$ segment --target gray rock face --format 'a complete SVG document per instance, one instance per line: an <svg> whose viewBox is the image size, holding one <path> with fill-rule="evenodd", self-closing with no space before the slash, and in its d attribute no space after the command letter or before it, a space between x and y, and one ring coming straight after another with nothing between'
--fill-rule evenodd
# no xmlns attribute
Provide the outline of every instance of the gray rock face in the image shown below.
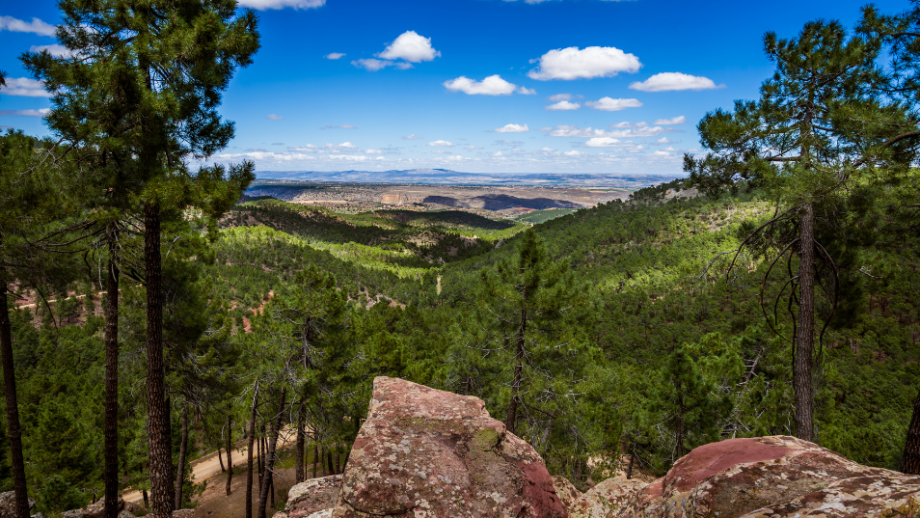
<svg viewBox="0 0 920 518"><path fill-rule="evenodd" d="M333 514L335 518L356 518L370 515L421 518L480 518L566 518L567 514L553 486L553 482L540 457L526 442L506 431L504 424L490 417L480 399L436 390L399 379L379 377L374 380L374 391L368 418L360 430L345 470L341 496Z"/></svg>
<svg viewBox="0 0 920 518"><path fill-rule="evenodd" d="M1 493L0 496L0 518L16 518L17 515L15 511L15 495L13 491ZM34 507L35 503L34 499L28 498L28 505L30 510Z"/></svg>
<svg viewBox="0 0 920 518"><path fill-rule="evenodd" d="M326 477L311 479L295 485L289 490L288 497L284 512L287 518L304 518L324 509L331 509L335 506L341 491L343 475L333 475Z"/></svg>

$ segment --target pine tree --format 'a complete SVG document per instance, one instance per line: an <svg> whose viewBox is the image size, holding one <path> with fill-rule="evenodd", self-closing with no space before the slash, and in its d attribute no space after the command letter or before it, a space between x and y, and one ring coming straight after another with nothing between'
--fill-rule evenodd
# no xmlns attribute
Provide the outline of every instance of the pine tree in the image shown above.
<svg viewBox="0 0 920 518"><path fill-rule="evenodd" d="M886 102L877 93L886 80L876 63L881 47L881 38L869 36L849 36L840 23L819 21L806 24L797 38L785 40L769 32L764 38L765 53L777 66L774 76L763 83L759 101L736 101L734 112L718 110L707 115L699 124L702 145L713 151L699 159L686 155L684 169L691 174L691 183L711 194L754 187L762 188L776 204L776 215L745 237L737 253L749 248L768 255L772 262L766 273L768 279L775 264L785 257L791 271L794 256L798 257L798 272L786 281L791 305L798 306L793 335L796 436L806 440L815 441L813 367L816 360L815 339L823 333L816 320L816 288L821 284L820 273L826 271L828 295L835 300L839 270L826 245L816 239L816 224L835 219L836 207L847 186L871 180L878 171L908 167L914 156L913 147L920 135L913 131L916 125L899 101ZM823 319L826 327L830 314Z"/></svg>

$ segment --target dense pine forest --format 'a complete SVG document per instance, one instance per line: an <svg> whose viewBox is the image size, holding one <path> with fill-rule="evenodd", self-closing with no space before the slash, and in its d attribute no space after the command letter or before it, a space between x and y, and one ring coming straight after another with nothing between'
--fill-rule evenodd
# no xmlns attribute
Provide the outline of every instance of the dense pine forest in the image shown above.
<svg viewBox="0 0 920 518"><path fill-rule="evenodd" d="M57 34L74 56L29 52L22 59L53 95L54 108L45 119L53 138L41 139L10 130L0 138L0 332L5 400L0 429L0 491L16 491L20 518L27 517L26 494L47 517L103 499L107 518L114 518L118 492L143 490L145 510L159 517L194 505L205 484L191 478L190 463L206 454L248 446L249 461L235 477L248 477L247 500L265 517L275 463L293 456L298 482L319 457L322 470L338 471L366 415L372 380L381 374L484 399L490 412L544 456L548 469L582 487L614 469L636 476L660 476L691 448L728 438L793 434L867 465L920 473L920 338L918 210L920 206L920 113L916 70L920 46L920 5L899 15L865 8L860 26L850 30L833 21L813 21L791 40L767 33L763 47L777 70L761 87L761 97L712 112L698 124L705 153L685 157L686 178L636 191L629 198L582 209L541 211L513 221L458 211L381 210L357 214L243 195L255 176L254 165L192 166L228 144L235 128L216 111L234 70L249 64L260 44L256 17L233 2L62 2L64 24ZM283 454L279 436L293 438Z"/></svg>

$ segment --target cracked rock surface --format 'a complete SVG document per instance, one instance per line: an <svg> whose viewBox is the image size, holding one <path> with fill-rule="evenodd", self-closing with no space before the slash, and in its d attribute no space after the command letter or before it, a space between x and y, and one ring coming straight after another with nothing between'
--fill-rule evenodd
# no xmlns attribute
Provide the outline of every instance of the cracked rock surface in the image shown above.
<svg viewBox="0 0 920 518"><path fill-rule="evenodd" d="M288 494L288 500L284 508L285 518L305 518L319 511L333 508L338 500L342 484L343 475L333 475L325 477L310 479L291 487ZM276 514L275 518L280 518Z"/></svg>
<svg viewBox="0 0 920 518"><path fill-rule="evenodd" d="M374 388L368 416L356 439L345 470L341 494L332 516L339 518L382 516L422 518L501 518L566 518L567 514L541 458L531 446L506 430L504 424L490 417L481 399L437 390L395 378L379 377L374 380Z"/></svg>

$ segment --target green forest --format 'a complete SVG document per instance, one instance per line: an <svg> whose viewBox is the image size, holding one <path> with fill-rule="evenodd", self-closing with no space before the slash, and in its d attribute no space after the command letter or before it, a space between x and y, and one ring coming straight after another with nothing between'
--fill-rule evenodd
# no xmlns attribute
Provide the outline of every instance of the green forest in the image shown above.
<svg viewBox="0 0 920 518"><path fill-rule="evenodd" d="M21 59L54 95L47 140L10 130L0 138L0 339L5 397L0 429L0 491L16 491L20 518L29 516L26 494L47 518L103 499L107 518L125 488L144 491L144 511L160 517L194 505L205 485L191 478L190 462L212 452L249 445L247 498L264 518L282 430L297 436L293 455L299 482L319 456L323 471L337 471L366 416L374 376L390 376L483 399L489 412L543 455L550 473L563 475L580 488L618 469L659 477L695 446L730 438L788 434L814 442L864 465L920 473L920 423L920 242L918 238L920 123L918 76L920 4L903 13L881 13L869 5L854 29L829 20L811 22L789 40L767 33L763 48L777 70L763 82L759 98L710 112L698 125L705 153L683 159L687 178L635 191L629 198L582 209L537 211L511 221L459 211L380 210L356 214L244 195L257 174L252 163L194 168L191 161L227 147L235 128L216 112L234 71L249 64L259 46L258 19L234 3L187 0L165 17L166 2L62 1L61 43L92 60L26 52ZM253 470L270 478L254 487Z"/></svg>

